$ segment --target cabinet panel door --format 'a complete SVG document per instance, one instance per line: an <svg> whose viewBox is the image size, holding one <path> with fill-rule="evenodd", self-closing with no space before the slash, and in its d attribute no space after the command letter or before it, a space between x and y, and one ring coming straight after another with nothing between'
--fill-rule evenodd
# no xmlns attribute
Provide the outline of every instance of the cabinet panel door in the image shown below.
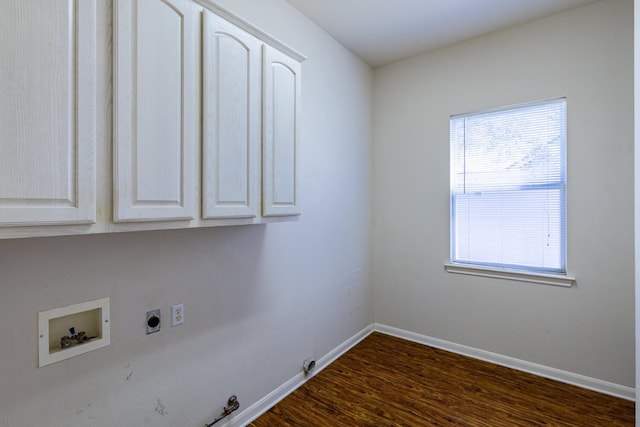
<svg viewBox="0 0 640 427"><path fill-rule="evenodd" d="M301 84L300 80L301 64L288 56L270 47L264 45L264 56L263 83L264 89L263 107L264 111L263 136L263 216L272 216L295 215L299 214L298 206L297 161L297 146L299 138L300 92Z"/></svg>
<svg viewBox="0 0 640 427"><path fill-rule="evenodd" d="M261 133L261 41L213 13L204 11L203 51L203 218L255 217L259 214L259 153Z"/></svg>
<svg viewBox="0 0 640 427"><path fill-rule="evenodd" d="M0 226L88 223L96 222L95 146L96 142L96 9L94 0L81 1L1 0L0 12Z"/></svg>
<svg viewBox="0 0 640 427"><path fill-rule="evenodd" d="M114 31L115 35L114 58L114 221L142 221L192 219L194 215L196 159L196 84L197 15L191 3L186 0L115 0Z"/></svg>

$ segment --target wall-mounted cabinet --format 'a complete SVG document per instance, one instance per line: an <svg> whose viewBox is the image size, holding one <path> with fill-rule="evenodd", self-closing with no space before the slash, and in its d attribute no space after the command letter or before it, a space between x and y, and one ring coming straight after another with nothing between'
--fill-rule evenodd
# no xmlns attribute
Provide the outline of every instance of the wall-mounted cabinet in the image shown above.
<svg viewBox="0 0 640 427"><path fill-rule="evenodd" d="M96 9L94 0L41 2L37 0L2 0L0 14L0 226L30 226L48 224L74 224L91 223L96 220L96 94L95 90L96 58Z"/></svg>
<svg viewBox="0 0 640 427"><path fill-rule="evenodd" d="M264 85L263 112L263 216L286 216L299 214L298 206L297 151L299 136L300 87L301 63L267 45L263 45L263 79Z"/></svg>
<svg viewBox="0 0 640 427"><path fill-rule="evenodd" d="M187 0L115 0L114 5L114 144L113 158L114 182L114 221L188 220L194 218L197 127L196 113L197 97L196 81L198 77L196 65L197 45L197 22L194 16L193 4Z"/></svg>
<svg viewBox="0 0 640 427"><path fill-rule="evenodd" d="M202 216L207 219L222 218L257 217L259 213L260 164L259 160L261 144L261 41L218 15L205 10L203 24L203 128L202 161L203 173Z"/></svg>
<svg viewBox="0 0 640 427"><path fill-rule="evenodd" d="M299 142L300 74L303 56L209 0L113 0L113 16L97 16L95 0L67 0L42 4L35 0L7 0L0 5L0 174L0 238L263 223L298 216L297 146ZM107 34L112 23L113 53L109 43L97 43L99 33ZM105 119L105 110L114 113Z"/></svg>

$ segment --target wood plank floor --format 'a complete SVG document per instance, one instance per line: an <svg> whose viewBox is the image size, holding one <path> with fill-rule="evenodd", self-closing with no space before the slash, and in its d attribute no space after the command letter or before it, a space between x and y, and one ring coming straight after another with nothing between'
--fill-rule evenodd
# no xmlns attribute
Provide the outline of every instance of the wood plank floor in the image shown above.
<svg viewBox="0 0 640 427"><path fill-rule="evenodd" d="M466 426L471 427L568 426L584 427L595 426L634 426L634 403L529 374L377 333L373 333L250 425L252 427L322 427L351 426Z"/></svg>

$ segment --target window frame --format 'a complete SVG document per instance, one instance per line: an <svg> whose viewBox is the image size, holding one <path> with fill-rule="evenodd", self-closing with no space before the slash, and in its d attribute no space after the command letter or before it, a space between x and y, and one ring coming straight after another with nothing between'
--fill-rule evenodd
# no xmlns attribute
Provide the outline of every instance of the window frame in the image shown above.
<svg viewBox="0 0 640 427"><path fill-rule="evenodd" d="M576 280L567 274L567 242L568 238L567 221L567 148L568 144L567 113L567 100L565 96L486 109L468 113L452 115L449 119L450 185L449 197L450 217L450 262L445 264L445 270L450 273L496 278L569 287L575 284ZM560 180L544 184L526 184L512 188L518 192L537 189L560 189L560 219L560 224L562 236L560 240L560 268L556 270L535 267L517 266L506 264L486 262L480 262L468 263L455 261L456 248L456 227L455 216L456 194L453 184L453 176L454 172L453 159L454 153L452 135L452 120L457 119L538 106L563 101L565 110L563 125L564 139L561 146L562 160L562 166ZM495 190L496 193L507 190Z"/></svg>

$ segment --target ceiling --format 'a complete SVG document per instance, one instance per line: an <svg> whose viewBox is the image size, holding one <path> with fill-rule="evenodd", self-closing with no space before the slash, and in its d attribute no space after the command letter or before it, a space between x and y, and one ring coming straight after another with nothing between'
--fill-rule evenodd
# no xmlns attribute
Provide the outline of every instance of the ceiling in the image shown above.
<svg viewBox="0 0 640 427"><path fill-rule="evenodd" d="M286 0L358 56L374 68L444 46L527 22L597 1L593 0Z"/></svg>

